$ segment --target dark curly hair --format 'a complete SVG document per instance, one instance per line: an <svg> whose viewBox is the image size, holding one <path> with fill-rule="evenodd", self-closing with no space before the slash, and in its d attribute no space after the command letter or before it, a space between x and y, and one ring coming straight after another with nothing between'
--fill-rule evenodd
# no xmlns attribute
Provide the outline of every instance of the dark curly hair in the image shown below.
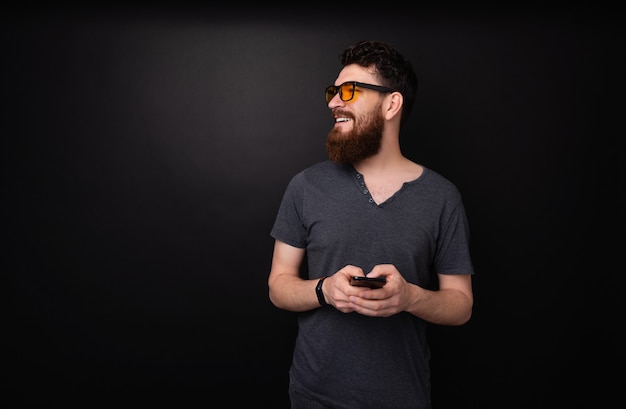
<svg viewBox="0 0 626 409"><path fill-rule="evenodd" d="M392 45L381 41L360 41L350 46L340 55L340 59L342 66L354 64L364 67L373 67L383 86L393 89L401 93L404 100L401 119L401 124L405 123L411 111L415 101L418 82L417 77L410 62L403 57Z"/></svg>

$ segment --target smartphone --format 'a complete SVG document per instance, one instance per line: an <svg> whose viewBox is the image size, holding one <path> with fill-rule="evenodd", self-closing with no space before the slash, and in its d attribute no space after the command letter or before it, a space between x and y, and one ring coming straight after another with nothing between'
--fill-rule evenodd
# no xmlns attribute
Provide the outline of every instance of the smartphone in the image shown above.
<svg viewBox="0 0 626 409"><path fill-rule="evenodd" d="M379 288L383 287L386 283L386 277L377 277L375 278L363 276L352 276L350 280L350 284L354 286L374 288Z"/></svg>

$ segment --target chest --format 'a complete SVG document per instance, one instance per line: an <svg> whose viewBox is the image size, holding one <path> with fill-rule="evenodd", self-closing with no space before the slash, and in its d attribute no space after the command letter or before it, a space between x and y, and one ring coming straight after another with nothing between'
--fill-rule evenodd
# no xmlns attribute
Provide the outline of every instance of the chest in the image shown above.
<svg viewBox="0 0 626 409"><path fill-rule="evenodd" d="M366 181L365 185L369 192L373 200L378 204L385 202L402 188L405 182L403 179L399 178L395 180L376 180Z"/></svg>

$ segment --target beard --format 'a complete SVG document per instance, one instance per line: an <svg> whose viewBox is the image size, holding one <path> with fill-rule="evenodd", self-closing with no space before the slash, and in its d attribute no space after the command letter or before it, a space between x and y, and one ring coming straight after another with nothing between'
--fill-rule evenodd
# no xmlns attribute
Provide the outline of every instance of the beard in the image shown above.
<svg viewBox="0 0 626 409"><path fill-rule="evenodd" d="M363 122L361 126L353 116L354 126L352 130L347 132L342 132L339 128L334 128L329 132L326 142L326 149L328 157L331 161L342 163L355 163L368 158L376 154L380 150L384 121L379 106L358 120Z"/></svg>

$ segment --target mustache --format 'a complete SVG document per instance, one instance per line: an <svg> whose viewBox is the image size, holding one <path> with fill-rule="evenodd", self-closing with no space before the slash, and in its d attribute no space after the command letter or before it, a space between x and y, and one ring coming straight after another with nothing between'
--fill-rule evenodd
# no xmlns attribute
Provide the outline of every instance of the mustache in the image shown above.
<svg viewBox="0 0 626 409"><path fill-rule="evenodd" d="M331 118L341 117L345 117L349 118L354 119L354 116L349 112L340 110L336 108L331 111Z"/></svg>

